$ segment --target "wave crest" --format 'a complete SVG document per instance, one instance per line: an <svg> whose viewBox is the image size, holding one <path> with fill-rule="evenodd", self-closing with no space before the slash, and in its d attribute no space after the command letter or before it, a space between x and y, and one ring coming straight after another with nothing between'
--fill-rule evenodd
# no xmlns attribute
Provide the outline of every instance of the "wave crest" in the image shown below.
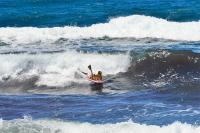
<svg viewBox="0 0 200 133"><path fill-rule="evenodd" d="M171 22L166 20L153 17L138 15L131 15L133 16L121 17L111 19L108 23L104 23L94 24L90 26L86 27L68 26L63 27L45 28L28 27L16 28L12 27L0 28L0 40L5 43L12 44L26 44L30 43L41 42L50 43L60 39L61 38L71 39L92 38L100 38L106 36L113 38L158 38L168 39L175 40L196 41L200 41L200 22Z"/></svg>

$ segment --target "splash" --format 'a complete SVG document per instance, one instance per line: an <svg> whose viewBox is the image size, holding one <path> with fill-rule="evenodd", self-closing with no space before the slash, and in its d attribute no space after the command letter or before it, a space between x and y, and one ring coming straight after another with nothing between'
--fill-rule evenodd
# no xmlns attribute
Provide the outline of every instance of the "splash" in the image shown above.
<svg viewBox="0 0 200 133"><path fill-rule="evenodd" d="M89 53L87 54L75 52L64 52L66 53L44 54L37 54L33 55L29 54L20 54L0 55L0 61L3 62L0 66L1 81L4 82L5 79L7 82L14 79L17 80L23 80L28 79L31 77L36 76L39 78L35 85L42 86L40 85L53 86L65 86L69 85L73 82L84 82L86 79L77 79L75 75L79 68L83 71L88 72L87 66L90 64L93 66L93 71L95 72L101 70L104 76L111 74L115 74L120 72L124 72L127 70L129 63L129 55L120 54L116 55L102 54Z"/></svg>

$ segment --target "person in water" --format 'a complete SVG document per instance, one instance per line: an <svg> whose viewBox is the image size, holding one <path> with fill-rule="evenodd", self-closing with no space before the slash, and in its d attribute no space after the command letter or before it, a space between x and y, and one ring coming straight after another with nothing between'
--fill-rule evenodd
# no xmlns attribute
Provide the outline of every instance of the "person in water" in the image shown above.
<svg viewBox="0 0 200 133"><path fill-rule="evenodd" d="M102 80L102 72L100 71L99 70L97 74L93 74L92 68L90 64L88 67L88 68L91 72L91 74L89 78L93 80Z"/></svg>

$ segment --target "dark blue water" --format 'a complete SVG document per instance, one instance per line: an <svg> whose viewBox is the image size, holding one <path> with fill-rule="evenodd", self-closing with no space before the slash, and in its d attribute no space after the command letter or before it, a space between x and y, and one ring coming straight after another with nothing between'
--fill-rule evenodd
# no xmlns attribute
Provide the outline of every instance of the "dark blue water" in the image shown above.
<svg viewBox="0 0 200 133"><path fill-rule="evenodd" d="M189 0L191 1L183 0L176 0L178 1L170 0L116 0L108 0L104 1L98 0L84 0L86 1L78 0L18 0L1 0L0 5L0 27L11 26L16 26L18 27L27 26L48 27L72 25L84 26L108 21L111 18L121 16L126 16L135 14L151 16L162 18L173 21L194 21L200 19L200 2L197 0Z"/></svg>
<svg viewBox="0 0 200 133"><path fill-rule="evenodd" d="M135 123L160 126L170 125L174 127L173 123L180 122L179 129L173 131L176 132L183 132L185 128L183 122L199 128L200 122L199 118L200 116L200 53L200 26L200 1L196 0L122 0L29 0L0 0L0 7L0 117L4 122L2 128L0 123L0 132L42 132L41 128L35 125L41 125L49 128L45 123L41 124L39 120L45 121L49 124L60 121L62 121L66 124L76 124L74 129L78 129L78 123L87 124L87 122L93 124L99 124L105 127L110 123L115 124L112 126L120 126L115 123L131 122L126 125L132 127ZM88 82L86 77L79 71L89 72L87 67L90 63L95 73L99 70L103 71L104 85L95 85ZM52 132L67 132L68 130L59 128L58 123ZM29 122L33 127L34 131L30 130ZM27 128L24 130L19 127Z"/></svg>
<svg viewBox="0 0 200 133"><path fill-rule="evenodd" d="M132 92L120 94L108 94L100 93L97 95L90 96L78 95L54 95L56 96L48 95L27 95L18 96L14 95L10 96L0 96L1 102L0 101L1 109L1 117L6 120L10 120L18 118L22 118L25 116L31 116L35 119L44 118L57 119L61 119L73 121L96 123L102 124L107 123L113 123L126 121L131 120L135 121L133 122L141 123L159 125L165 125L171 123L175 121L186 122L192 124L200 124L199 118L200 114L199 107L199 89L188 90L184 90L184 93L182 88L176 88L180 90L151 90L153 89L142 91Z"/></svg>

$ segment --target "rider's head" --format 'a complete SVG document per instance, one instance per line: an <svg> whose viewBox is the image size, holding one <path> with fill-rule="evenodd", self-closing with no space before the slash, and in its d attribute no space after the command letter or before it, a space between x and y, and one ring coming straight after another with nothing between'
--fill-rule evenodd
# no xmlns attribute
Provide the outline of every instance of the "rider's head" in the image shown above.
<svg viewBox="0 0 200 133"><path fill-rule="evenodd" d="M102 72L100 71L98 71L98 75L102 75Z"/></svg>

